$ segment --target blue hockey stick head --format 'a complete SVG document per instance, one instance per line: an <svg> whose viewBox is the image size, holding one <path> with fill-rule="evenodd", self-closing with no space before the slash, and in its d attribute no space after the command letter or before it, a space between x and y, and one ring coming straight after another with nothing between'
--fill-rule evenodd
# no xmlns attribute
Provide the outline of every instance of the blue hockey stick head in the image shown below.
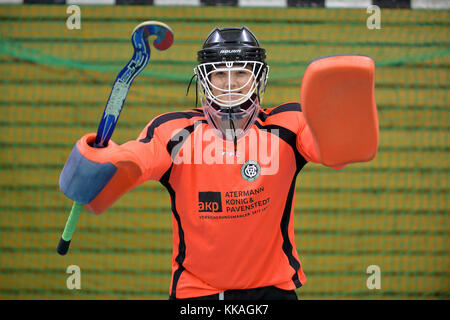
<svg viewBox="0 0 450 320"><path fill-rule="evenodd" d="M157 37L152 44L159 50L166 50L172 45L174 37L173 31L164 23L157 21L147 21L136 26L132 33L131 40L134 48L134 52L133 56L127 64L119 73L114 84L98 129L94 147L105 147L108 143L114 130L130 87L134 79L145 67L149 62L151 51L148 42L148 37L153 35Z"/></svg>
<svg viewBox="0 0 450 320"><path fill-rule="evenodd" d="M139 34L141 38L144 37L146 43L149 36L153 35L158 37L153 41L153 46L159 50L166 50L171 46L173 42L174 36L173 32L169 26L161 22L157 21L147 21L142 23L135 27L132 34L132 39L134 39L135 33ZM133 46L135 43L133 40Z"/></svg>

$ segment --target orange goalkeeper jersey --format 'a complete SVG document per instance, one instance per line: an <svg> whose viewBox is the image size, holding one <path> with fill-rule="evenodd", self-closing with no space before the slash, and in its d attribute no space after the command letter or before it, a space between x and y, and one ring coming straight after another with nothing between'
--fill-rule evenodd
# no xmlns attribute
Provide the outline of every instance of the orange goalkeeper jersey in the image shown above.
<svg viewBox="0 0 450 320"><path fill-rule="evenodd" d="M309 161L318 162L318 157L312 136L301 111L300 104L289 103L270 109L260 110L255 123L247 135L237 141L236 147L232 141L224 141L211 131L202 109L166 113L157 117L147 125L137 140L119 146L132 152L138 159L143 174L136 185L148 180L159 180L170 193L173 225L173 250L170 295L175 298L184 298L208 295L231 289L245 289L268 286L275 286L282 289L291 290L299 287L307 281L294 242L294 202L296 178L303 166Z"/></svg>

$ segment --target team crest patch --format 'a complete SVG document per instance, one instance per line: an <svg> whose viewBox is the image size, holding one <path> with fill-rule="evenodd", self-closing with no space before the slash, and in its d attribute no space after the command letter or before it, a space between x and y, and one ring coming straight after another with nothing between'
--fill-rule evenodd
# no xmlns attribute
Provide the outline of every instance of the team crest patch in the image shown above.
<svg viewBox="0 0 450 320"><path fill-rule="evenodd" d="M248 181L252 181L256 180L259 176L261 172L261 168L257 161L251 160L247 160L241 167L241 175L244 179Z"/></svg>

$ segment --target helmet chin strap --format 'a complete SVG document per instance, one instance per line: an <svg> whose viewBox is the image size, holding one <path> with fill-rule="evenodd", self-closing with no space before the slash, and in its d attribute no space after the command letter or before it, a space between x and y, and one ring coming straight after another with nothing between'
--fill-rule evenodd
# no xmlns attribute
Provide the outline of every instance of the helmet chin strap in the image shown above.
<svg viewBox="0 0 450 320"><path fill-rule="evenodd" d="M188 85L187 89L186 96L188 96L190 87L194 78L196 79L196 92L195 107L197 107L198 103L198 86L197 77L198 77L196 73L194 73L194 74L191 78Z"/></svg>
<svg viewBox="0 0 450 320"><path fill-rule="evenodd" d="M226 112L228 112L229 118L229 122L230 126L233 135L234 151L236 155L237 149L237 138L236 127L233 120L233 116L232 115L237 111L234 109L240 109L242 108L242 103L241 105L226 109ZM253 96L255 96L256 101L259 101L259 88L256 93L257 94L252 95L252 98L251 98L245 102L243 104L250 103L252 104L256 102L252 100ZM250 121L252 117L251 115L248 121ZM247 122L245 126L247 126L249 122Z"/></svg>
<svg viewBox="0 0 450 320"><path fill-rule="evenodd" d="M232 119L231 112L231 108L228 109L230 116L229 118L230 126L232 129L233 134L234 150L235 155L237 151L237 138L236 131L233 120Z"/></svg>

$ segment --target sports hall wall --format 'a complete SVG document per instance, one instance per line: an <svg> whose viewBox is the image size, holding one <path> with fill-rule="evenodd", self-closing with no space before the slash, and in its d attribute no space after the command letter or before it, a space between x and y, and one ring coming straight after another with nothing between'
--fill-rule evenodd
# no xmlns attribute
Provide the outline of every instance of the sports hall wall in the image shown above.
<svg viewBox="0 0 450 320"><path fill-rule="evenodd" d="M86 132L95 132L116 75L131 57L130 35L135 25L147 19L166 22L175 32L175 44L166 52L152 51L151 61L144 72L135 79L112 139L119 144L135 138L149 121L160 113L195 108L195 95L193 89L186 97L186 89L196 63L196 53L211 28L246 25L255 33L268 52L269 82L262 106L268 108L287 102L298 101L302 76L309 62L317 57L336 54L358 54L371 56L376 64L375 86L380 126L380 145L376 158L368 163L354 164L338 172L315 164L307 164L297 179L295 205L296 244L308 282L296 291L301 299L449 299L449 139L449 118L450 14L448 8L414 9L409 1L400 1L400 8L380 8L381 28L369 29L367 8L301 7L286 6L262 7L241 6L231 0L231 6L209 6L203 1L191 6L129 5L81 5L81 29L67 29L67 5L37 5L25 4L0 4L0 299L167 299L171 277L172 221L169 195L161 183L149 181L128 193L100 217L83 210L68 255L58 256L56 246L73 203L58 189L59 174L75 142ZM70 264L81 268L81 290L69 290L66 284ZM381 272L381 289L369 289L367 267L377 265Z"/></svg>

